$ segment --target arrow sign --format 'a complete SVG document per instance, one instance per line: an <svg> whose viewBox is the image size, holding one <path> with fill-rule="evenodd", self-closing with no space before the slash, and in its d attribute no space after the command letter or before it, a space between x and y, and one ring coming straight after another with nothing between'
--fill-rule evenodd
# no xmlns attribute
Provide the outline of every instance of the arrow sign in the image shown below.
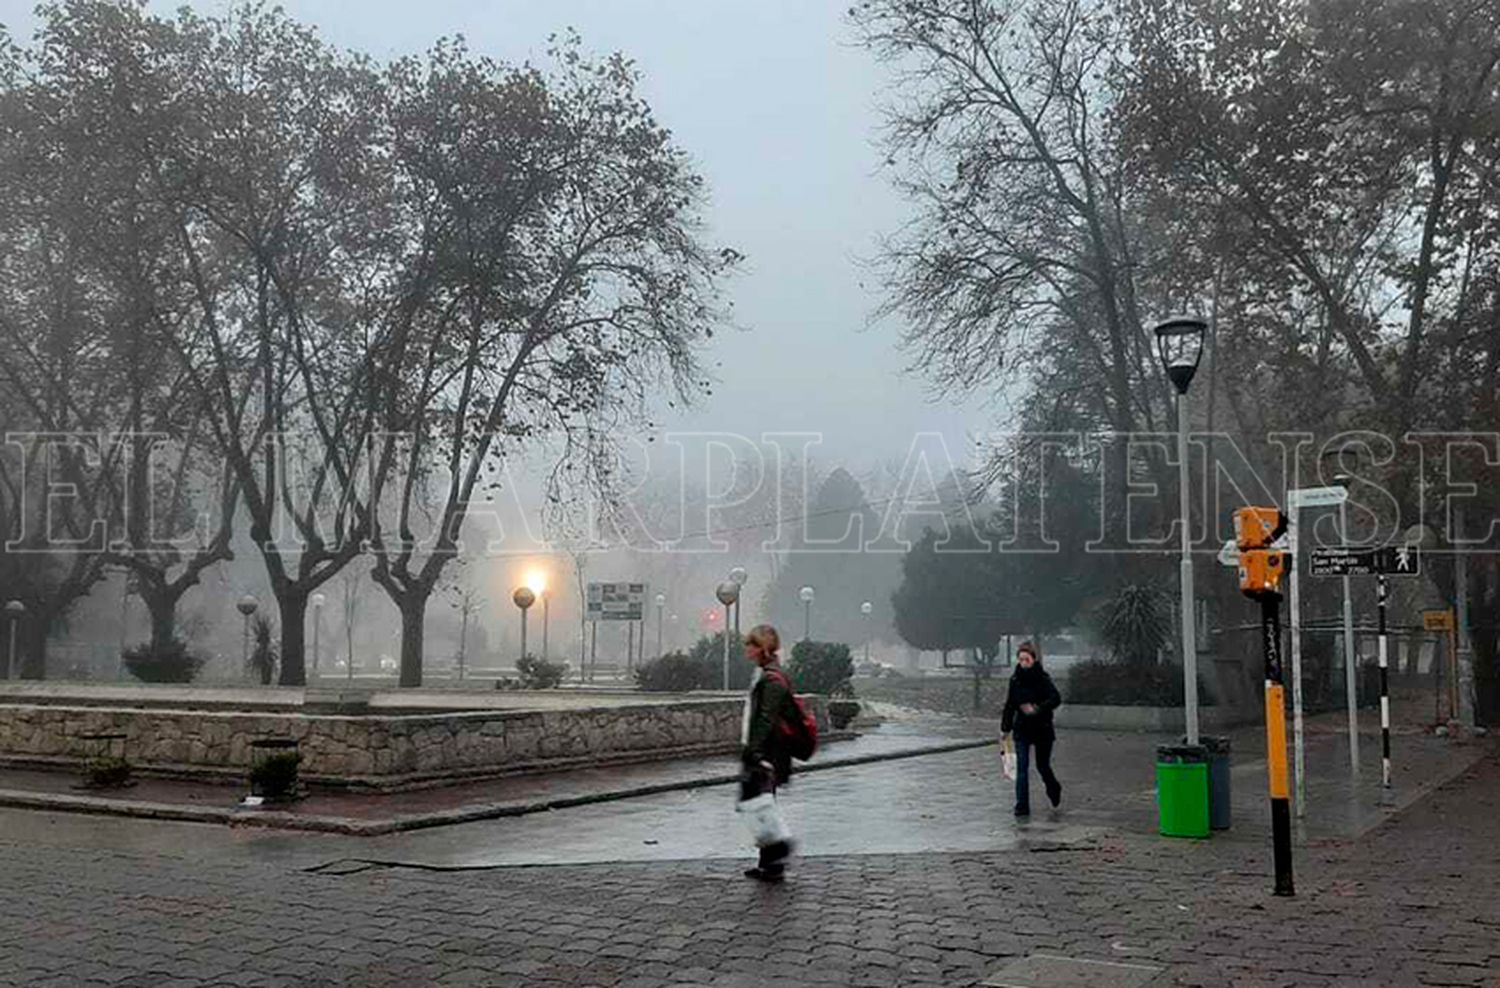
<svg viewBox="0 0 1500 988"><path fill-rule="evenodd" d="M1239 551L1235 540L1231 539L1226 541L1217 556L1218 561L1223 565L1230 567L1237 567L1239 560Z"/></svg>
<svg viewBox="0 0 1500 988"><path fill-rule="evenodd" d="M1290 509L1336 506L1347 501L1348 493L1346 488L1335 486L1289 490L1287 494L1287 504Z"/></svg>

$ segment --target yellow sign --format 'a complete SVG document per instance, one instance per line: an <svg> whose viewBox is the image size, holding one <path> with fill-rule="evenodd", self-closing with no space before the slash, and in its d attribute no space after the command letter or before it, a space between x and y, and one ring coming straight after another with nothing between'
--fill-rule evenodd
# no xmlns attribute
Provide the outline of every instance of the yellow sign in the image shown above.
<svg viewBox="0 0 1500 988"><path fill-rule="evenodd" d="M1424 629L1428 631L1454 631L1454 616L1452 610L1427 610L1422 612L1423 617Z"/></svg>

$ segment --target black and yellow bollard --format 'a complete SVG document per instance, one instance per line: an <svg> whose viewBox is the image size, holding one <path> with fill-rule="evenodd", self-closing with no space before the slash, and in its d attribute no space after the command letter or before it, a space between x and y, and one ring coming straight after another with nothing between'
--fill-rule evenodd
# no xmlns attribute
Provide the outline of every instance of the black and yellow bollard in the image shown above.
<svg viewBox="0 0 1500 988"><path fill-rule="evenodd" d="M1288 564L1287 553L1269 546L1285 532L1285 519L1277 508L1248 507L1236 511L1234 519L1239 555L1239 577L1242 593L1261 604L1263 649L1265 658L1265 703L1268 779L1271 814L1275 878L1274 895L1294 896L1291 845L1291 813L1288 775L1285 710L1279 614L1281 580Z"/></svg>

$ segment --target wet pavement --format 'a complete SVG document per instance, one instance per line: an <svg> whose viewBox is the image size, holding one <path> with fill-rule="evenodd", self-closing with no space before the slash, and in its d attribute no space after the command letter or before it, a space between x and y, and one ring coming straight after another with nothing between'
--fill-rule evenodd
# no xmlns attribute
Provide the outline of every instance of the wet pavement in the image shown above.
<svg viewBox="0 0 1500 988"><path fill-rule="evenodd" d="M802 846L787 884L766 889L739 876L747 844L732 811L733 786L714 786L374 839L0 809L0 985L525 986L630 986L977 985L1036 953L1161 968L1148 984L1217 986L1500 985L1500 758L1491 742L1459 743L1407 731L1396 738L1396 799L1382 805L1374 734L1363 740L1367 763L1357 786L1350 781L1344 740L1324 717L1309 724L1307 816L1296 851L1298 897L1272 898L1263 752L1258 730L1235 733L1234 828L1203 842L1155 836L1152 736L1069 732L1059 741L1055 763L1066 788L1062 810L1017 825L993 746L803 774L785 793L785 806ZM982 737L992 723L912 717L890 721L879 738Z"/></svg>

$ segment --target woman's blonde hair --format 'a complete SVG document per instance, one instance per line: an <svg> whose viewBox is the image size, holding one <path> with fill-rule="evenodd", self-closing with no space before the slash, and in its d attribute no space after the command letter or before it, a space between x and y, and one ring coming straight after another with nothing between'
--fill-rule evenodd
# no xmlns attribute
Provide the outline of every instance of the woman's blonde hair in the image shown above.
<svg viewBox="0 0 1500 988"><path fill-rule="evenodd" d="M778 655L780 646L779 634L775 628L768 624L762 624L754 627L750 630L746 638L746 643L758 645L767 655L774 657Z"/></svg>

